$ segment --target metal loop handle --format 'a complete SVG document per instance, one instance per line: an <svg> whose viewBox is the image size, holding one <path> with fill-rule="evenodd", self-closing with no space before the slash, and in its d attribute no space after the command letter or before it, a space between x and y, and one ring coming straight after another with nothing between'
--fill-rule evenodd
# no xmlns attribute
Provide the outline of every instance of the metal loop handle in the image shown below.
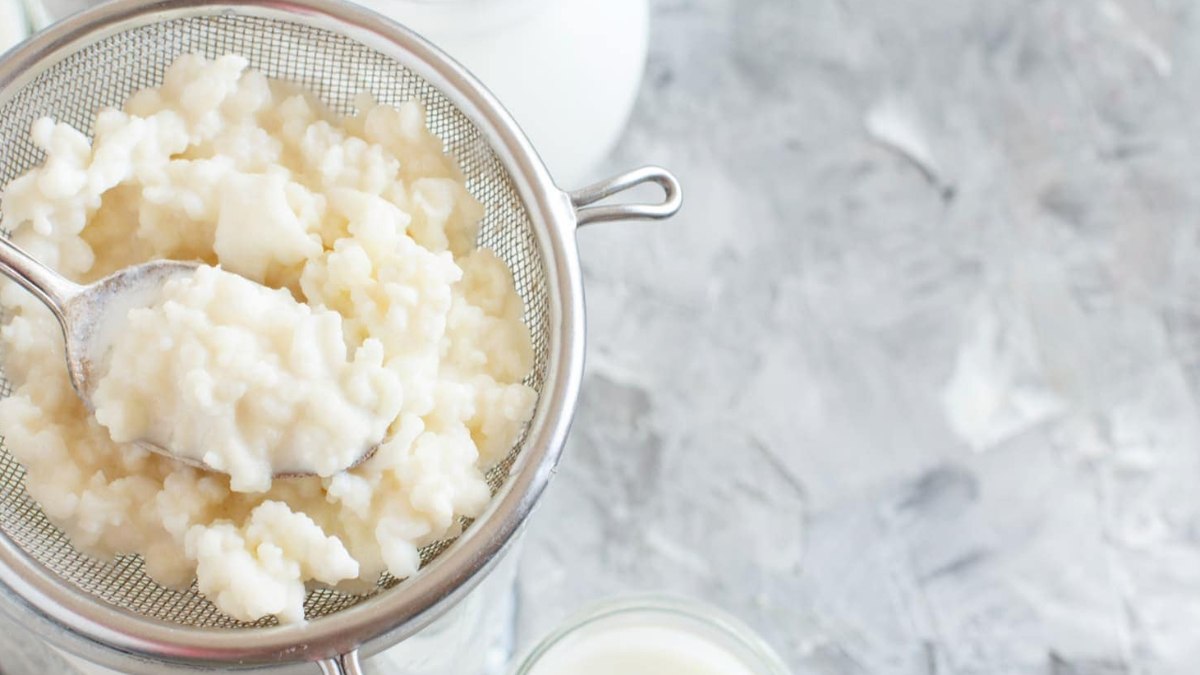
<svg viewBox="0 0 1200 675"><path fill-rule="evenodd" d="M677 178L667 170L656 166L647 166L569 193L569 197L576 209L579 226L600 222L635 219L658 220L669 218L677 213L682 203L682 188ZM663 188L665 195L661 204L620 204L591 206L621 192L645 183L654 183Z"/></svg>

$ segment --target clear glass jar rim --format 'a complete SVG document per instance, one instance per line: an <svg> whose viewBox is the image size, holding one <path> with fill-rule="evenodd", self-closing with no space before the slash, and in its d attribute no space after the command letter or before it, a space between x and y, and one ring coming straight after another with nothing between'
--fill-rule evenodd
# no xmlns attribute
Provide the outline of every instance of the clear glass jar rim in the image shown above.
<svg viewBox="0 0 1200 675"><path fill-rule="evenodd" d="M750 665L767 669L761 675L791 675L791 671L776 651L760 636L743 621L723 610L690 598L665 594L644 594L619 597L591 605L564 621L561 625L539 641L511 675L528 675L541 659L566 638L592 625L615 616L645 614L666 614L697 621L716 630L747 649L759 662Z"/></svg>

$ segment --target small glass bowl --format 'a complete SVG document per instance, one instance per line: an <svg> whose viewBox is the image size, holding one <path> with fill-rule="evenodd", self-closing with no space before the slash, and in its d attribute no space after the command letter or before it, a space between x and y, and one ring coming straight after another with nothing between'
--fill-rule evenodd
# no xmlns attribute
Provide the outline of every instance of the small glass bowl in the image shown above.
<svg viewBox="0 0 1200 675"><path fill-rule="evenodd" d="M602 633L607 630L641 625L676 629L702 640L734 656L750 671L758 675L791 675L791 671L776 652L750 628L738 619L716 608L691 600L670 596L653 594L628 597L604 602L593 606L576 615L539 642L514 671L512 675L532 675L539 664L557 649Z"/></svg>

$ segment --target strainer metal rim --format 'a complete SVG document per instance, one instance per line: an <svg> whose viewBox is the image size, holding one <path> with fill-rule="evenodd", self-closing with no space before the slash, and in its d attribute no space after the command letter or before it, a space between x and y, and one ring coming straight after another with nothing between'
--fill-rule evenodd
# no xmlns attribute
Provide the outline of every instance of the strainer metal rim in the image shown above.
<svg viewBox="0 0 1200 675"><path fill-rule="evenodd" d="M546 383L524 444L507 480L486 511L449 549L400 586L309 624L239 630L192 628L153 620L105 604L56 579L54 575L0 531L0 592L21 619L57 645L100 663L129 667L132 662L160 661L182 666L261 666L335 659L359 649L368 654L416 633L468 593L497 560L534 507L551 476L567 436L582 376L584 349L583 295L577 250L571 234L580 221L576 213L597 191L582 193L578 203L557 188L526 136L492 94L461 66L413 32L370 11L346 4L309 0L116 0L73 16L10 52L0 63L0 105L41 68L94 41L149 21L219 13L296 21L340 33L393 58L434 86L475 124L503 164L524 203L542 249L549 297L550 351Z"/></svg>

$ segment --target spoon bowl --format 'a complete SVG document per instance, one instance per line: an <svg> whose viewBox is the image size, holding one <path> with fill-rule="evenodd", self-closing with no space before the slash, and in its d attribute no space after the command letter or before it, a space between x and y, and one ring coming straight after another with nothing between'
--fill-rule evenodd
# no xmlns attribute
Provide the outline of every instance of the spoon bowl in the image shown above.
<svg viewBox="0 0 1200 675"><path fill-rule="evenodd" d="M106 356L110 353L121 330L121 325L131 310L152 306L158 299L163 285L171 279L193 273L198 266L194 263L166 260L159 260L123 269L92 284L78 285L65 280L67 293L56 315L63 329L67 366L72 386L90 412L95 410L92 399L96 386L103 375Z"/></svg>

